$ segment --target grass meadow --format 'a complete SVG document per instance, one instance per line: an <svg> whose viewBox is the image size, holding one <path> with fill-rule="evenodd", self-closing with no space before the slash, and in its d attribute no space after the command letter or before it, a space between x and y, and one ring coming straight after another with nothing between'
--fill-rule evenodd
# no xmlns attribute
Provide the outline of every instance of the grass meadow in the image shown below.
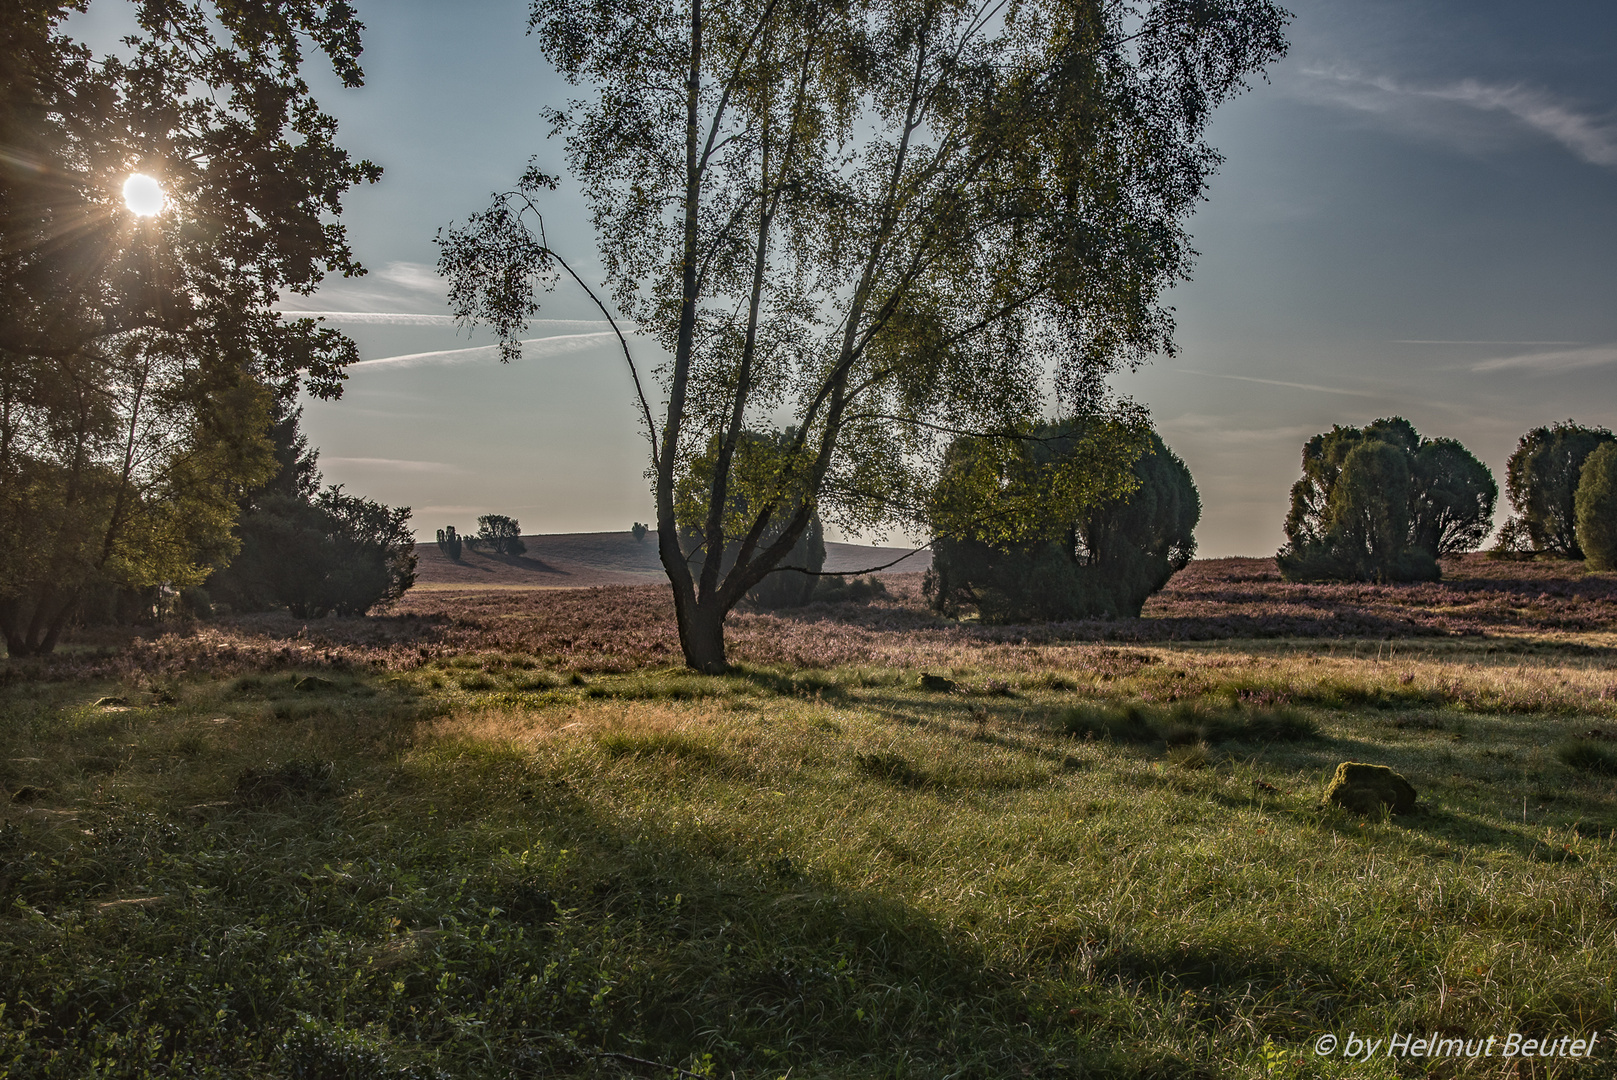
<svg viewBox="0 0 1617 1080"><path fill-rule="evenodd" d="M1611 578L1562 565L1466 563L1438 587L1281 586L1259 559L1195 565L1138 620L1056 627L960 627L927 615L908 581L882 602L735 618L732 675L698 676L678 668L663 590L423 594L372 620L230 619L131 641L85 639L52 663L7 666L0 680L0 1071L16 1077L1207 1077L1612 1076L1617 1067L1617 615ZM1392 765L1420 791L1416 814L1366 819L1320 804L1331 771L1345 760ZM1490 1056L1318 1054L1320 1036L1429 1037L1497 1041ZM1509 1036L1599 1038L1591 1058L1502 1055Z"/></svg>

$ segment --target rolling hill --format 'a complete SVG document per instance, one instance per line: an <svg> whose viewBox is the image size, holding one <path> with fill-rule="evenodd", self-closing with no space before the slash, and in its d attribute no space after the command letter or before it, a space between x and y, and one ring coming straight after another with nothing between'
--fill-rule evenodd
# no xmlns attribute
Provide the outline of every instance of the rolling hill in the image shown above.
<svg viewBox="0 0 1617 1080"><path fill-rule="evenodd" d="M638 542L630 532L614 532L530 535L522 538L528 550L523 556L505 556L465 548L459 561L450 559L433 543L417 543L417 589L504 589L559 588L646 584L665 580L654 537ZM885 564L906 555L907 548L878 547L841 543L827 543L826 571L851 572ZM932 552L923 549L882 573L922 572L930 566Z"/></svg>

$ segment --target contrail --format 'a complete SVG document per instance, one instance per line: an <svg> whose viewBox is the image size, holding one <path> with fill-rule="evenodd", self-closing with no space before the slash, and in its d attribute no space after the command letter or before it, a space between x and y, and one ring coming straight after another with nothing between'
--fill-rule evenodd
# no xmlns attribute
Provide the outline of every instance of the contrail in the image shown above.
<svg viewBox="0 0 1617 1080"><path fill-rule="evenodd" d="M475 347L398 355L357 362L349 366L348 370L373 369L380 366L407 367L463 363L498 355L498 344ZM525 358L570 353L589 348L599 339L615 337L611 330L592 333L561 335L540 338L524 339L520 342L525 348Z"/></svg>

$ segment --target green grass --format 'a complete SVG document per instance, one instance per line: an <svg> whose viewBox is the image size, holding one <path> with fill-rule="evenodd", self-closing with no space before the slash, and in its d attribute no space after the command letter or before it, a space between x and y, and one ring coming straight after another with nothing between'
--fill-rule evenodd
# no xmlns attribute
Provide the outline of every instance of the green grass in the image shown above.
<svg viewBox="0 0 1617 1080"><path fill-rule="evenodd" d="M1402 1076L1423 1074L1422 1063L1317 1058L1308 1050L1319 1033L1604 1034L1617 1018L1617 809L1610 751L1583 733L1610 722L1609 705L1579 690L1606 678L1586 660L1562 655L1498 658L1455 650L1388 660L1265 645L1150 648L1090 670L1033 649L1005 670L955 668L956 693L923 691L917 669L749 670L710 679L675 669L575 678L509 655L459 656L394 676L328 675L335 686L298 692L294 674L172 682L164 705L139 686L20 683L0 689L0 780L11 795L0 825L0 1071L19 1076L598 1077L674 1075L631 1058L718 1077ZM1393 765L1421 791L1421 812L1368 820L1318 806L1325 780L1343 759ZM1611 1055L1552 1075L1610 1076ZM91 706L102 695L125 696L128 708Z"/></svg>

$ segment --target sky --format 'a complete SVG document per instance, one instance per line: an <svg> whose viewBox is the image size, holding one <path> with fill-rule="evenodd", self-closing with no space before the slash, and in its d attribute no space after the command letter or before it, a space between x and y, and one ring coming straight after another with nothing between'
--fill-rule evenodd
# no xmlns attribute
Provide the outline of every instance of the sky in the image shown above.
<svg viewBox="0 0 1617 1080"><path fill-rule="evenodd" d="M1527 3L1472 0L1293 0L1289 55L1215 117L1209 140L1227 156L1190 226L1199 255L1191 279L1165 297L1176 313L1179 353L1113 379L1115 391L1147 405L1162 437L1187 463L1202 495L1199 555L1270 555L1277 548L1303 442L1329 427L1402 414L1425 435L1459 438L1503 480L1506 460L1523 431L1558 420L1617 427L1617 6L1608 1ZM527 533L621 530L652 517L646 455L622 358L580 292L559 289L547 302L522 362L501 366L486 338L455 329L434 267L436 231L485 206L491 193L510 188L532 154L553 173L565 164L539 112L570 94L526 35L522 0L356 0L365 24L365 87L346 91L327 75L310 78L323 107L340 119L340 144L386 168L381 183L348 194L344 222L368 277L330 282L314 297L289 297L284 307L324 312L361 345L342 400L306 404L304 423L327 481L387 503L411 505L419 536L450 523L467 530L483 512L516 516ZM550 238L579 265L593 266L594 244L577 190L565 182L546 209Z"/></svg>

